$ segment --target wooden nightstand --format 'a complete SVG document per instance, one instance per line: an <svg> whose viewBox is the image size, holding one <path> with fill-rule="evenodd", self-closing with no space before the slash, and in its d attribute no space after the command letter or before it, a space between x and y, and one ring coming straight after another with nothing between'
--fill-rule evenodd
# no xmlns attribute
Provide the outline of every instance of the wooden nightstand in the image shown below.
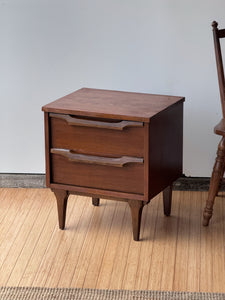
<svg viewBox="0 0 225 300"><path fill-rule="evenodd" d="M131 209L134 240L139 240L142 207L163 190L164 210L165 215L170 215L171 206L172 184L182 173L183 116L183 97L179 97L123 92L83 88L73 93L51 103L41 108L45 113L46 183L55 194L57 200L59 223L61 230L65 227L66 210L68 195L74 194L91 196L93 205L99 205L99 198L113 199L123 201L127 201Z"/></svg>

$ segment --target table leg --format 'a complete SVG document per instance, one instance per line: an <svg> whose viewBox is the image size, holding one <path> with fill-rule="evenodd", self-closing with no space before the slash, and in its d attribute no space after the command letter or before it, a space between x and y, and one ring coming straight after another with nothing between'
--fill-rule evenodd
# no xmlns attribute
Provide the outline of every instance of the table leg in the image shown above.
<svg viewBox="0 0 225 300"><path fill-rule="evenodd" d="M166 216L170 216L171 211L172 195L172 185L169 186L165 189L163 191L163 201L164 209L164 213Z"/></svg>
<svg viewBox="0 0 225 300"><path fill-rule="evenodd" d="M99 202L100 200L101 199L97 198L92 197L92 204L95 206L99 206Z"/></svg>
<svg viewBox="0 0 225 300"><path fill-rule="evenodd" d="M64 229L65 227L66 214L67 202L69 194L66 190L64 190L52 189L53 193L54 192L57 202L58 215L59 227L60 229Z"/></svg>
<svg viewBox="0 0 225 300"><path fill-rule="evenodd" d="M135 241L139 241L140 232L141 220L142 212L144 204L144 202L143 201L133 200L128 200L128 203L130 207L131 211L132 220L133 234L133 238Z"/></svg>

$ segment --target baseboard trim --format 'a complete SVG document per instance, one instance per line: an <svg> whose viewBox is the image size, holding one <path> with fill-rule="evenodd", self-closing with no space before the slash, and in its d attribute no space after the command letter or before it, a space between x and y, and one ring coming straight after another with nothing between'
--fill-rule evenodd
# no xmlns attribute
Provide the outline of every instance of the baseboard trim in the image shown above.
<svg viewBox="0 0 225 300"><path fill-rule="evenodd" d="M0 188L44 188L46 187L45 182L45 174L22 174L0 173ZM174 184L174 190L178 190L201 191L208 191L209 188L210 178L206 177L187 177L183 176L185 177L180 177ZM224 182L221 186L220 190L225 191L225 184Z"/></svg>
<svg viewBox="0 0 225 300"><path fill-rule="evenodd" d="M1 173L0 176L0 188L44 188L46 187L45 182L45 174L18 174L12 173L14 174L8 173Z"/></svg>
<svg viewBox="0 0 225 300"><path fill-rule="evenodd" d="M188 191L209 191L210 179L209 177L187 177L183 176L185 177L181 177L176 181L174 183L174 190L178 190L183 191L187 190ZM221 185L221 190L225 190L225 184Z"/></svg>

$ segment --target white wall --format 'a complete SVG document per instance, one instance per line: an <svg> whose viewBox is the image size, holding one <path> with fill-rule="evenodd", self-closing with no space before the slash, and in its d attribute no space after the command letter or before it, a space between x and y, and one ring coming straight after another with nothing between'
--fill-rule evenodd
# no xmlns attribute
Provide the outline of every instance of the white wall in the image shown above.
<svg viewBox="0 0 225 300"><path fill-rule="evenodd" d="M0 129L0 172L21 173L44 173L44 138L42 105L83 87L88 87L185 96L184 151L184 173L189 176L210 176L216 150L216 145L219 139L213 132L213 127L220 119L221 115L211 27L211 23L214 19L218 21L221 27L225 28L225 1L220 0L82 0L0 0Z"/></svg>

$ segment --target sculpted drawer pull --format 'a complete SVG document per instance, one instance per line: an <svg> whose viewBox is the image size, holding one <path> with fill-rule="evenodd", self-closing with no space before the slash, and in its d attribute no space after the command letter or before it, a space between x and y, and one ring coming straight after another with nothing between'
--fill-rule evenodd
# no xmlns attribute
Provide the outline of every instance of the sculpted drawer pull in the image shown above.
<svg viewBox="0 0 225 300"><path fill-rule="evenodd" d="M143 122L130 121L126 121L112 122L105 122L92 120L76 118L77 117L71 117L70 115L62 114L50 113L49 116L52 117L64 120L69 124L67 125L77 126L92 127L117 130L122 130L127 127L143 127Z"/></svg>
<svg viewBox="0 0 225 300"><path fill-rule="evenodd" d="M65 157L69 160L73 162L103 165L107 166L122 167L127 164L130 163L134 163L143 164L143 158L138 158L134 157L124 156L118 158L102 157L98 156L86 155L74 153L71 150L65 149L51 148L51 153L60 155Z"/></svg>

